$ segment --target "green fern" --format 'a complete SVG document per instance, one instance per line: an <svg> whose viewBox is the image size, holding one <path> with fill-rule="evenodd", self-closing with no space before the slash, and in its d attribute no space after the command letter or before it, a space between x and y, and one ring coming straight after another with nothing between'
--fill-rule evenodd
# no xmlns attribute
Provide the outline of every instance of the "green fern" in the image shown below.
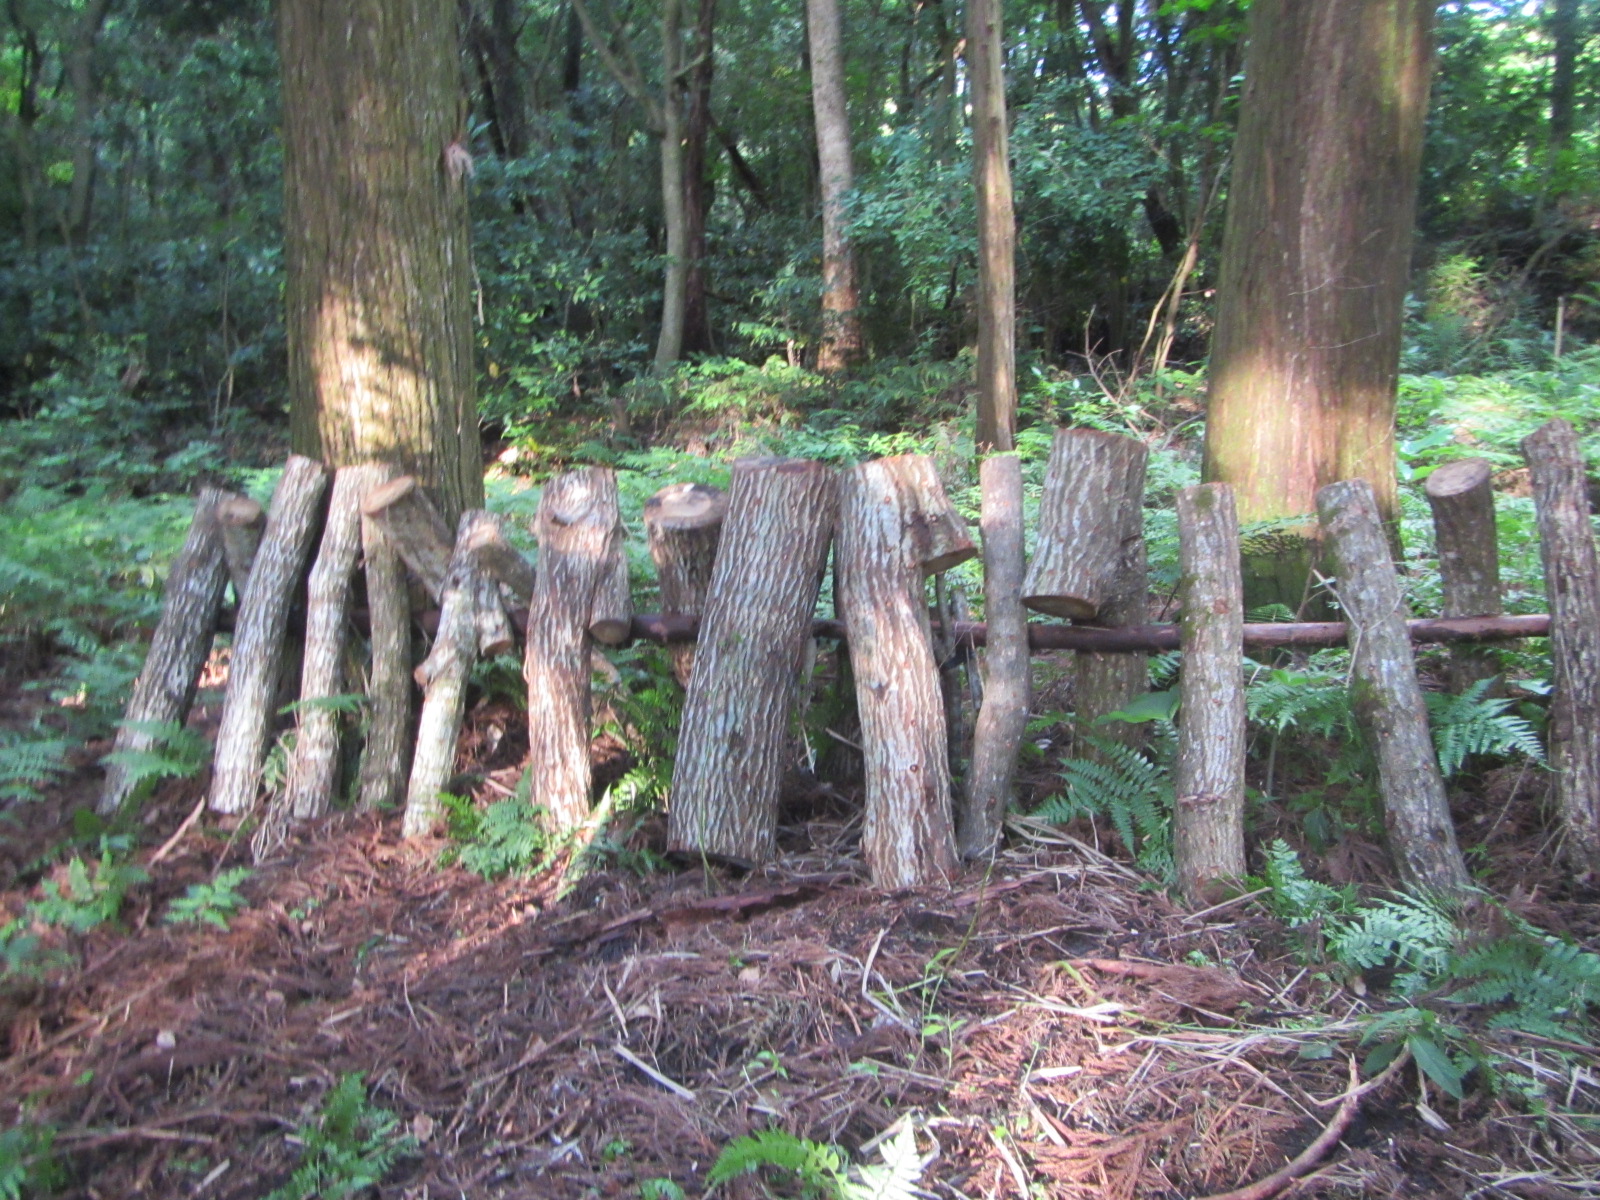
<svg viewBox="0 0 1600 1200"><path fill-rule="evenodd" d="M1478 681L1459 695L1429 693L1425 696L1441 771L1447 778L1459 770L1469 756L1486 755L1502 757L1518 753L1540 764L1546 760L1544 748L1530 721L1507 711L1513 702L1509 699L1485 697L1494 680Z"/></svg>
<svg viewBox="0 0 1600 1200"><path fill-rule="evenodd" d="M65 889L53 879L42 884L43 897L28 906L29 915L44 924L58 926L77 932L84 932L116 919L126 894L131 887L148 879L148 873L140 867L117 861L112 853L102 853L92 872L81 857L75 856L68 862Z"/></svg>
<svg viewBox="0 0 1600 1200"><path fill-rule="evenodd" d="M123 727L146 736L151 741L147 749L115 751L105 756L102 762L122 766L126 772L131 796L138 798L160 780L172 778L195 778L204 767L211 756L211 744L202 735L178 722L122 722Z"/></svg>
<svg viewBox="0 0 1600 1200"><path fill-rule="evenodd" d="M1167 882L1174 877L1171 834L1173 791L1170 768L1159 750L1150 756L1111 740L1089 739L1100 759L1067 759L1060 769L1066 790L1048 800L1032 815L1049 823L1065 823L1080 817L1109 820L1141 869Z"/></svg>
<svg viewBox="0 0 1600 1200"><path fill-rule="evenodd" d="M1392 966L1397 972L1393 986L1400 995L1415 995L1447 972L1460 936L1453 910L1443 899L1421 898L1397 893L1393 899L1381 900L1358 910L1350 919L1329 922L1326 945L1335 959L1359 971Z"/></svg>
<svg viewBox="0 0 1600 1200"><path fill-rule="evenodd" d="M192 884L184 894L171 902L163 919L166 924L207 923L225 932L229 927L229 919L247 905L248 901L237 890L238 886L251 876L252 871L245 867L237 867L221 872L213 880Z"/></svg>
<svg viewBox="0 0 1600 1200"><path fill-rule="evenodd" d="M442 793L441 798L446 810L447 828L451 843L440 859L447 865L455 863L489 881L533 870L543 859L549 844L542 825L543 810L530 803L531 777L525 773L514 797L493 803L481 809L470 799Z"/></svg>
<svg viewBox="0 0 1600 1200"><path fill-rule="evenodd" d="M1468 947L1451 961L1449 974L1453 980L1471 980L1448 997L1457 1004L1505 1006L1489 1021L1490 1028L1518 1030L1565 1040L1586 1040L1588 1011L1600 1005L1600 956L1526 926L1512 935Z"/></svg>
<svg viewBox="0 0 1600 1200"><path fill-rule="evenodd" d="M1329 670L1313 667L1306 670L1273 669L1247 688L1247 711L1250 720L1281 733L1291 729L1317 736L1351 738L1355 736L1354 715L1345 678Z"/></svg>
<svg viewBox="0 0 1600 1200"><path fill-rule="evenodd" d="M56 1134L54 1127L29 1121L22 1121L0 1133L0 1200L21 1200L25 1196L47 1194L64 1182L64 1173L51 1154Z"/></svg>
<svg viewBox="0 0 1600 1200"><path fill-rule="evenodd" d="M793 1173L809 1186L837 1195L846 1168L846 1159L839 1149L779 1130L771 1129L736 1139L726 1146L708 1172L706 1180L708 1187L714 1187L740 1175L767 1167L775 1168Z"/></svg>
<svg viewBox="0 0 1600 1200"><path fill-rule="evenodd" d="M416 1139L398 1132L399 1121L393 1112L371 1105L361 1073L345 1075L328 1094L319 1117L298 1127L295 1139L302 1145L302 1160L286 1184L270 1193L265 1200L342 1200L378 1186L400 1158L416 1152Z"/></svg>
<svg viewBox="0 0 1600 1200"><path fill-rule="evenodd" d="M54 785L71 770L65 758L74 745L70 741L45 736L20 734L14 731L0 730L0 801L35 801L42 798L44 791Z"/></svg>
<svg viewBox="0 0 1600 1200"><path fill-rule="evenodd" d="M1283 839L1276 839L1265 853L1263 875L1248 881L1252 888L1269 887L1268 906L1274 914L1293 928L1298 928L1329 917L1350 912L1355 904L1353 889L1349 887L1340 889L1310 878L1305 872L1298 855Z"/></svg>

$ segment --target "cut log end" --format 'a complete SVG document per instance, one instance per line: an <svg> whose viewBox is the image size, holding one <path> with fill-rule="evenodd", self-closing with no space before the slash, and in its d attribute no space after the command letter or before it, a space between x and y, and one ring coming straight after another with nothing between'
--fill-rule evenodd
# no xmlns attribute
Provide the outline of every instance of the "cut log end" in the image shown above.
<svg viewBox="0 0 1600 1200"><path fill-rule="evenodd" d="M244 495L230 495L217 506L216 517L222 524L235 527L244 527L264 525L265 513L260 503Z"/></svg>
<svg viewBox="0 0 1600 1200"><path fill-rule="evenodd" d="M649 499L643 510L643 520L646 527L670 531L687 531L720 525L727 513L728 497L721 489L695 483L679 483L664 488Z"/></svg>
<svg viewBox="0 0 1600 1200"><path fill-rule="evenodd" d="M417 489L418 481L413 475L403 475L370 491L362 501L361 509L363 516L372 517L385 511Z"/></svg>
<svg viewBox="0 0 1600 1200"><path fill-rule="evenodd" d="M1077 621L1091 621L1098 615L1098 606L1090 601L1082 598L1047 594L1040 595L1023 595L1023 602L1026 607L1050 616Z"/></svg>
<svg viewBox="0 0 1600 1200"><path fill-rule="evenodd" d="M629 641L632 635L632 620L628 618L606 618L593 622L589 627L589 633L594 640L609 646L619 646Z"/></svg>
<svg viewBox="0 0 1600 1200"><path fill-rule="evenodd" d="M1446 499L1464 494L1489 484L1492 476L1492 468L1489 462L1481 458L1467 458L1443 464L1429 475L1424 486L1426 495L1431 499Z"/></svg>

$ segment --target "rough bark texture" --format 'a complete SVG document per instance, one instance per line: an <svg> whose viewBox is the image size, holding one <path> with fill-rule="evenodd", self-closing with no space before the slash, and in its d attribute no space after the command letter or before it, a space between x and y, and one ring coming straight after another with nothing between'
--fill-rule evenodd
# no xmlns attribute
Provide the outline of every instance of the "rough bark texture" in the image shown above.
<svg viewBox="0 0 1600 1200"><path fill-rule="evenodd" d="M343 663L351 605L352 583L360 540L360 499L386 478L392 469L379 465L341 468L336 472L319 553L308 583L307 620L295 746L290 759L285 797L290 811L297 820L323 815L338 784L340 714L326 702L344 692Z"/></svg>
<svg viewBox="0 0 1600 1200"><path fill-rule="evenodd" d="M407 566L434 602L440 601L453 549L450 528L414 476L404 475L373 490L362 502L362 514L378 523Z"/></svg>
<svg viewBox="0 0 1600 1200"><path fill-rule="evenodd" d="M274 712L273 700L277 688L291 603L322 515L322 501L328 482L323 464L292 454L275 491L264 534L236 620L228 684L217 737L210 807L217 812L234 814L247 811L254 803Z"/></svg>
<svg viewBox="0 0 1600 1200"><path fill-rule="evenodd" d="M959 561L957 545L947 536L926 537L926 530L948 529L958 523L928 458L907 455L865 463L841 475L836 570L842 614L848 632L865 760L866 800L863 849L875 885L894 889L948 880L957 868L944 710L937 666L930 642L924 576ZM964 557L975 552L967 540Z"/></svg>
<svg viewBox="0 0 1600 1200"><path fill-rule="evenodd" d="M1336 563L1338 596L1353 648L1351 690L1355 712L1376 752L1389 843L1403 884L1409 889L1462 890L1470 883L1453 827L1405 624L1404 602L1372 485L1360 479L1331 484L1317 492L1317 511Z"/></svg>
<svg viewBox="0 0 1600 1200"><path fill-rule="evenodd" d="M1009 160L1002 31L1001 0L967 0L967 55L972 87L972 132L978 232L978 400L976 439L979 450L1011 451L1015 444L1016 402L1015 367L1015 220Z"/></svg>
<svg viewBox="0 0 1600 1200"><path fill-rule="evenodd" d="M678 82L684 66L681 33L683 0L662 0L662 78L666 80L658 110L660 139L659 153L665 244L662 320L653 362L655 372L663 373L682 356L686 320L689 271L689 229L684 190L685 152L685 115Z"/></svg>
<svg viewBox="0 0 1600 1200"><path fill-rule="evenodd" d="M703 611L728 504L726 494L717 488L691 483L678 483L658 491L645 505L643 517L649 551L658 573L662 613L698 616ZM685 645L672 649L673 671L680 684L687 689L694 661L694 647Z"/></svg>
<svg viewBox="0 0 1600 1200"><path fill-rule="evenodd" d="M1453 461L1437 468L1426 480L1425 490L1432 512L1443 590L1442 616L1448 617L1498 616L1503 610L1500 589L1498 547L1490 464L1486 460L1476 458ZM1493 657L1469 649L1458 649L1451 654L1451 682L1457 692L1498 673Z"/></svg>
<svg viewBox="0 0 1600 1200"><path fill-rule="evenodd" d="M265 525L265 513L260 504L251 498L240 495L228 495L217 506L217 514L229 579L232 584L236 601L243 597Z"/></svg>
<svg viewBox="0 0 1600 1200"><path fill-rule="evenodd" d="M1233 484L1242 522L1309 515L1319 487L1359 477L1372 484L1385 521L1395 513L1394 405L1401 331L1433 49L1431 30L1435 0L1341 0L1340 4L1289 0L1259 0L1249 10L1247 58L1220 273L1211 361L1204 478ZM1316 548L1300 540L1283 539L1295 567L1275 580L1276 597L1247 588L1252 604L1274 599L1298 607Z"/></svg>
<svg viewBox="0 0 1600 1200"><path fill-rule="evenodd" d="M1028 607L1055 616L1081 620L1094 620L1112 590L1122 566L1123 544L1132 525L1127 509L1127 497L1141 493L1148 449L1136 439L1094 430L1061 428L1056 433L1048 466L1040 513L1036 552L1024 583L1023 601Z"/></svg>
<svg viewBox="0 0 1600 1200"><path fill-rule="evenodd" d="M686 264L683 352L691 353L712 351L706 263L707 249L707 223L714 196L713 183L706 170L706 151L711 122L712 85L715 65L714 43L717 0L697 0L696 16L683 99L683 174Z"/></svg>
<svg viewBox="0 0 1600 1200"><path fill-rule="evenodd" d="M217 511L227 500L227 494L215 488L202 489L188 534L167 578L160 619L112 748L115 754L149 753L160 737L150 726L184 721L193 702L199 673L210 651L217 614L228 579ZM113 814L127 799L133 788L127 766L109 761L98 807L100 814Z"/></svg>
<svg viewBox="0 0 1600 1200"><path fill-rule="evenodd" d="M1246 873L1244 834L1246 699L1240 664L1243 656L1243 601L1237 517L1232 492L1227 484L1207 484L1181 489L1176 496L1180 542L1182 661L1178 756L1175 775L1174 851L1180 888L1190 904L1214 903L1227 883L1241 879Z"/></svg>
<svg viewBox="0 0 1600 1200"><path fill-rule="evenodd" d="M288 0L280 6L285 188L286 326L289 350L292 439L296 450L338 466L385 460L420 478L451 523L462 510L482 503L482 467L474 396L467 193L470 158L466 151L455 4L448 0L359 0L337 5L314 0Z"/></svg>
<svg viewBox="0 0 1600 1200"><path fill-rule="evenodd" d="M471 540L470 548L485 574L504 587L513 599L524 606L529 602L536 580L534 565L506 539L504 519L496 514L484 513L471 524L468 534Z"/></svg>
<svg viewBox="0 0 1600 1200"><path fill-rule="evenodd" d="M368 729L360 764L359 807L365 810L393 806L401 800L410 770L412 700L410 607L403 563L379 522L363 515L362 534L370 628L371 664L368 685Z"/></svg>
<svg viewBox="0 0 1600 1200"><path fill-rule="evenodd" d="M616 646L625 643L631 634L632 607L628 563L623 547L625 532L619 518L611 549L591 607L589 625L590 637L605 645Z"/></svg>
<svg viewBox="0 0 1600 1200"><path fill-rule="evenodd" d="M558 476L546 485L538 511L537 526L540 553L527 630L525 668L529 696L530 766L533 802L545 810L550 825L559 832L578 828L588 815L591 797L590 741L592 616L596 597L614 566L613 557L620 553L617 484L609 468L588 468Z"/></svg>
<svg viewBox="0 0 1600 1200"><path fill-rule="evenodd" d="M773 851L779 788L795 678L800 670L832 533L837 503L836 476L825 464L803 460L759 458L734 463L728 512L706 602L696 665L685 701L672 787L667 844L672 851L752 862L768 859Z"/></svg>
<svg viewBox="0 0 1600 1200"><path fill-rule="evenodd" d="M980 465L981 513L988 648L984 661L984 692L976 724L969 788L958 814L958 846L963 857L976 858L992 854L998 843L1006 810L1010 802L1017 760L1028 717L1030 672L1027 621L1021 598L1025 561L1023 522L1023 490L1020 460L1013 455L991 456Z"/></svg>
<svg viewBox="0 0 1600 1200"><path fill-rule="evenodd" d="M1557 418L1525 439L1522 446L1531 471L1551 621L1554 690L1549 735L1549 754L1555 777L1555 792L1565 831L1564 853L1578 871L1593 875L1600 871L1600 572L1586 487L1585 465L1575 432L1568 423Z"/></svg>
<svg viewBox="0 0 1600 1200"><path fill-rule="evenodd" d="M855 257L847 236L846 198L853 187L853 169L842 50L841 24L838 0L806 0L813 104L822 206L823 248L822 334L817 357L817 370L828 373L847 369L863 352Z"/></svg>

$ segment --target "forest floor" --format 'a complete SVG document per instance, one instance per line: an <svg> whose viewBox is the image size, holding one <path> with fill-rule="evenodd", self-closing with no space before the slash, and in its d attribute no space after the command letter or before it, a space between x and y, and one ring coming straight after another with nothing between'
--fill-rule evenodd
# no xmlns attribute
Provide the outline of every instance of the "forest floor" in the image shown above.
<svg viewBox="0 0 1600 1200"><path fill-rule="evenodd" d="M413 1142L377 1189L382 1197L642 1197L703 1194L708 1167L735 1137L773 1127L842 1146L867 1165L909 1124L923 1163L919 1187L934 1197L1188 1198L1229 1191L1271 1175L1335 1124L1336 1142L1285 1196L1548 1197L1600 1196L1600 1057L1564 1058L1524 1037L1516 1053L1562 1078L1563 1114L1539 1114L1479 1083L1459 1103L1432 1090L1404 1060L1378 1088L1343 1106L1373 984L1307 965L1306 943L1247 899L1191 916L1099 848L1059 830L1020 830L998 862L937 889L886 895L865 885L849 804L786 808L783 861L764 871L594 869L577 880L559 870L493 883L436 862L443 844L401 845L396 816L340 815L302 829L240 887L250 903L227 927L163 924L158 917L188 886L249 860L248 841L207 820L193 826L129 896L118 923L58 938L76 960L37 982L0 989L0 1118L52 1127L64 1196L258 1198L289 1180L330 1089L354 1071ZM1485 829L1501 892L1548 929L1600 943L1600 902L1561 883L1531 800ZM17 808L0 853L0 906L11 916L38 890L29 863L60 842L97 784L89 746L82 771L47 800ZM202 778L167 784L142 813L140 862L169 839L205 792ZM488 739L494 757L476 765L491 788L517 776L515 739ZM801 1195L771 1172L723 1185L720 1196Z"/></svg>

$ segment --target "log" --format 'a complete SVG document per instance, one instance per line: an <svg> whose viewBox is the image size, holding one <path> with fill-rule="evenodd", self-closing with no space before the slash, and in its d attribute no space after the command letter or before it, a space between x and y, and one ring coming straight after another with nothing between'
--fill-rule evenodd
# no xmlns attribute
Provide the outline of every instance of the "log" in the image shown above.
<svg viewBox="0 0 1600 1200"><path fill-rule="evenodd" d="M1131 525L1126 508L1128 497L1141 493L1148 451L1141 441L1092 429L1057 429L1048 466L1040 513L1036 551L1024 582L1023 601L1029 608L1054 616L1081 621L1094 619L1113 590L1122 568L1123 545Z"/></svg>
<svg viewBox="0 0 1600 1200"><path fill-rule="evenodd" d="M949 881L957 867L944 711L937 664L930 642L924 576L959 558L962 549L951 533L959 523L928 458L909 454L862 464L841 475L836 573L855 677L865 765L866 796L863 850L874 884L888 889ZM969 540L964 555L975 553ZM944 530L931 539L925 532Z"/></svg>
<svg viewBox="0 0 1600 1200"><path fill-rule="evenodd" d="M1443 591L1442 615L1446 617L1499 616L1503 610L1500 588L1498 546L1490 463L1478 457L1449 462L1432 471L1423 486L1432 511ZM1450 654L1452 687L1459 692L1498 673L1498 665L1490 654L1460 648Z"/></svg>
<svg viewBox="0 0 1600 1200"><path fill-rule="evenodd" d="M728 505L726 492L702 484L678 483L659 490L645 505L643 516L649 552L657 569L663 613L698 616L702 612L709 589L718 544ZM680 685L687 689L694 661L693 646L679 645L672 650L673 672Z"/></svg>
<svg viewBox="0 0 1600 1200"><path fill-rule="evenodd" d="M1246 874L1244 831L1246 735L1246 697L1242 673L1243 595L1238 523L1232 487L1215 482L1181 489L1176 496L1180 543L1182 671L1180 681L1179 741L1175 777L1174 851L1180 891L1191 904L1211 904L1222 898L1225 886Z"/></svg>
<svg viewBox="0 0 1600 1200"><path fill-rule="evenodd" d="M242 598L265 525L265 512L257 501L245 495L226 495L217 508L224 554L236 601Z"/></svg>
<svg viewBox="0 0 1600 1200"><path fill-rule="evenodd" d="M351 604L351 584L359 548L361 499L391 475L393 469L382 465L341 466L334 475L331 497L319 552L309 578L306 626L295 745L289 760L285 802L294 819L303 820L324 815L338 784L340 713L330 706L331 699L344 693L343 664Z"/></svg>
<svg viewBox="0 0 1600 1200"><path fill-rule="evenodd" d="M1600 570L1586 489L1586 469L1576 434L1568 423L1556 418L1523 440L1523 451L1530 467L1550 614L1554 684L1548 740L1557 804L1565 830L1564 855L1578 872L1593 876L1600 871Z"/></svg>
<svg viewBox="0 0 1600 1200"><path fill-rule="evenodd" d="M1331 545L1337 569L1337 594L1353 649L1351 689L1354 711L1376 752L1388 839L1403 884L1407 889L1460 892L1470 881L1455 835L1405 623L1404 600L1370 483L1357 479L1324 486L1315 497L1323 533Z"/></svg>
<svg viewBox="0 0 1600 1200"><path fill-rule="evenodd" d="M154 726L183 723L193 704L199 673L210 652L218 613L228 579L218 513L230 498L223 490L202 488L185 542L172 566L164 590L161 615L112 747L113 756L149 753L161 738ZM133 777L125 762L109 761L97 811L108 816L120 809L133 790Z"/></svg>
<svg viewBox="0 0 1600 1200"><path fill-rule="evenodd" d="M406 565L435 604L440 602L454 544L448 526L414 476L402 475L368 494L361 504L362 515L378 522Z"/></svg>
<svg viewBox="0 0 1600 1200"><path fill-rule="evenodd" d="M596 599L613 571L619 530L617 482L611 469L591 467L561 475L546 484L536 517L540 553L527 627L525 669L529 698L530 768L533 802L544 810L554 832L577 830L588 814L591 797L590 733L592 624Z"/></svg>
<svg viewBox="0 0 1600 1200"><path fill-rule="evenodd" d="M968 860L989 855L997 848L1005 812L1010 803L1017 761L1028 718L1030 673L1026 613L1020 599L1025 564L1021 460L1010 454L986 458L980 466L981 511L988 652L984 661L984 692L976 724L969 788L958 812L957 828L959 852Z"/></svg>
<svg viewBox="0 0 1600 1200"><path fill-rule="evenodd" d="M625 530L619 519L591 608L588 632L594 640L607 646L619 646L627 641L631 633L632 604L627 556L624 550Z"/></svg>
<svg viewBox="0 0 1600 1200"><path fill-rule="evenodd" d="M795 679L801 668L836 516L837 488L835 473L821 462L778 458L750 458L734 463L726 519L707 597L695 669L688 686L673 777L667 847L674 852L753 863L769 859L774 849L779 789Z"/></svg>
<svg viewBox="0 0 1600 1200"><path fill-rule="evenodd" d="M365 811L399 804L410 773L412 746L411 618L405 567L379 521L363 516L361 522L369 617L371 661L368 683L368 727L360 764L358 807Z"/></svg>
<svg viewBox="0 0 1600 1200"><path fill-rule="evenodd" d="M537 578L533 564L506 539L504 519L496 514L485 514L489 519L480 518L474 522L470 535L473 540L472 550L482 573L504 587L516 604L527 607Z"/></svg>
<svg viewBox="0 0 1600 1200"><path fill-rule="evenodd" d="M292 454L275 491L263 536L237 616L228 685L217 738L210 808L227 815L246 812L254 805L273 716L273 700L277 687L290 609L319 522L328 479L322 463Z"/></svg>

